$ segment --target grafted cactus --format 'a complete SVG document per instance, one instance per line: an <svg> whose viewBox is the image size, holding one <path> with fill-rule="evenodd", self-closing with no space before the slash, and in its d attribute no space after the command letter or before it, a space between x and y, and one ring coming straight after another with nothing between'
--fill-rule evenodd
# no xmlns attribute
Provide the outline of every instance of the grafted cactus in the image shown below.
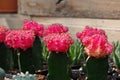
<svg viewBox="0 0 120 80"><path fill-rule="evenodd" d="M70 57L68 53L67 52L71 44L73 44L73 40L70 36L69 34L65 33L58 34L58 33L56 34L49 34L49 35L44 37L44 39L43 39L46 44L47 48L51 53L49 54L48 63L48 80L70 80Z"/></svg>
<svg viewBox="0 0 120 80"><path fill-rule="evenodd" d="M34 21L24 20L24 22L23 29L26 30L30 30L34 31L35 35L35 39L32 46L32 54L31 52L32 56L31 59L32 57L32 61L34 66L35 71L41 70L42 68L43 62L42 49L41 39L43 36L44 29L44 25L38 23Z"/></svg>
<svg viewBox="0 0 120 80"><path fill-rule="evenodd" d="M18 61L18 64L20 73L21 71L24 72L29 71L30 73L34 73L36 69L37 70L42 69L42 59L43 61L42 56L42 49L41 42L38 36L35 36L35 32L31 30L11 30L6 34L6 38L4 42L10 47L13 48L18 51L16 55L13 55L16 56L17 54L18 58L17 57ZM42 34L39 32L38 32L38 33Z"/></svg>
<svg viewBox="0 0 120 80"><path fill-rule="evenodd" d="M77 36L80 40L84 46L85 53L89 56L88 57L86 60L86 67L85 65L87 74L87 80L107 80L108 66L109 68L108 63L108 56L111 52L112 54L113 48L113 46L109 43L107 39L107 35L105 34L104 30L99 29L95 28L94 28L87 26L83 31L78 33Z"/></svg>

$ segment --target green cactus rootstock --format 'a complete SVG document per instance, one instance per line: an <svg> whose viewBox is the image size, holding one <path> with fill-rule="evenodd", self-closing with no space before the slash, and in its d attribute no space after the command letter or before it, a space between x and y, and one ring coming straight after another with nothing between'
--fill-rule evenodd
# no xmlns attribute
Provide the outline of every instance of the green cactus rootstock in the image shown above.
<svg viewBox="0 0 120 80"><path fill-rule="evenodd" d="M5 71L1 68L0 69L0 80L4 80L5 75L6 75Z"/></svg>
<svg viewBox="0 0 120 80"><path fill-rule="evenodd" d="M35 70L41 70L43 67L43 62L42 49L42 44L40 39L37 35L33 44L32 51L33 63Z"/></svg>
<svg viewBox="0 0 120 80"><path fill-rule="evenodd" d="M70 62L69 64L69 58L66 53L61 53L51 52L51 53L48 59L48 80L70 80L70 64L69 66Z"/></svg>
<svg viewBox="0 0 120 80"><path fill-rule="evenodd" d="M22 73L15 75L12 80L39 80L35 77L36 76L28 73L23 74L25 73Z"/></svg>
<svg viewBox="0 0 120 80"><path fill-rule="evenodd" d="M30 48L24 51L24 50L19 50L20 53L20 58L17 59L20 59L20 66L21 66L21 71L25 73L26 71L29 71L30 73L34 73L35 71L34 72L33 61L32 61L32 49ZM18 63L19 63L19 62ZM19 64L18 64L19 65ZM20 69L20 68L19 69Z"/></svg>
<svg viewBox="0 0 120 80"><path fill-rule="evenodd" d="M6 71L13 69L13 58L12 55L13 57L12 50L7 47L4 43L0 43L0 67L4 69Z"/></svg>
<svg viewBox="0 0 120 80"><path fill-rule="evenodd" d="M109 66L108 63L108 56L107 56L103 58L97 58L89 57L86 62L86 68L87 76L87 80L107 80L107 77L108 73L107 75Z"/></svg>
<svg viewBox="0 0 120 80"><path fill-rule="evenodd" d="M24 72L29 71L31 73L35 73L35 71L40 70L43 68L43 62L42 51L42 47L41 42L39 37L36 37L34 43L33 42L33 47L26 50L20 50L22 49L19 50L20 54L20 63L19 61L20 65L18 66L21 66L21 71Z"/></svg>

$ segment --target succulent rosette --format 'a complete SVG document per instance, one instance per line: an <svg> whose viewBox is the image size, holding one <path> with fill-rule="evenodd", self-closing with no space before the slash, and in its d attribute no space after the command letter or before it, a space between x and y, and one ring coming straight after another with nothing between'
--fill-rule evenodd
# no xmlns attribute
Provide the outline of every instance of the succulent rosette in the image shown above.
<svg viewBox="0 0 120 80"><path fill-rule="evenodd" d="M1 26L0 24L0 42L4 42L4 41L6 34L7 28L5 26Z"/></svg>
<svg viewBox="0 0 120 80"><path fill-rule="evenodd" d="M7 46L8 44L8 46L13 48L16 49L21 49L25 50L31 47L32 47L34 40L35 36L33 31L29 30L8 30L10 31L6 32L6 37L4 41Z"/></svg>
<svg viewBox="0 0 120 80"><path fill-rule="evenodd" d="M69 34L65 33L60 33L62 34L50 34L44 37L43 39L46 44L47 47L49 51L54 52L66 52L70 46L72 44L73 44L74 41L73 40Z"/></svg>
<svg viewBox="0 0 120 80"><path fill-rule="evenodd" d="M44 26L42 24L38 24L37 22L26 20L24 20L24 22L23 29L26 30L33 30L35 33L35 35L42 37L43 35L44 30Z"/></svg>
<svg viewBox="0 0 120 80"><path fill-rule="evenodd" d="M45 36L49 34L56 33L64 33L68 32L68 28L64 26L61 24L55 23L57 24L53 24L49 26L46 28L45 27L44 36Z"/></svg>

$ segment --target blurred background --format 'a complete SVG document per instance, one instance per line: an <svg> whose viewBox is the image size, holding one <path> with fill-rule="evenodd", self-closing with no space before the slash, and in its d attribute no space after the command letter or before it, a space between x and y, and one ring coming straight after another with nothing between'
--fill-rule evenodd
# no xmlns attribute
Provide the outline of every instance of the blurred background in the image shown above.
<svg viewBox="0 0 120 80"><path fill-rule="evenodd" d="M120 30L120 1L118 0L78 0L0 0L0 25L4 25L10 28L11 29L20 29L22 28L23 20L26 19L32 20L44 25L47 26L53 23L60 23L70 28L70 33L71 33L74 38L76 33L76 32L80 31L87 25L94 27L100 28L105 30L108 35L109 40L112 41L120 41L120 36L119 38Z"/></svg>

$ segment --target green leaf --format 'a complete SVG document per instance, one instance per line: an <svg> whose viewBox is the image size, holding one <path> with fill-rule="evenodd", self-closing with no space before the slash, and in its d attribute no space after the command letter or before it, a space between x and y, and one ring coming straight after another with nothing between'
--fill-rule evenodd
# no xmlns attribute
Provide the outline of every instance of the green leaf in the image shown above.
<svg viewBox="0 0 120 80"><path fill-rule="evenodd" d="M82 56L83 52L83 48L84 48L82 44L82 43L77 40L76 40L74 44L70 46L72 47L69 48L69 54L71 58L73 64L78 65L80 65L81 60L83 55Z"/></svg>
<svg viewBox="0 0 120 80"><path fill-rule="evenodd" d="M113 59L118 69L119 68L120 70L120 45L118 41L113 43L114 47L114 50L112 56L113 54Z"/></svg>
<svg viewBox="0 0 120 80"><path fill-rule="evenodd" d="M42 47L43 47L42 51L42 55L45 62L47 62L47 58L50 52L48 51L44 42L42 42Z"/></svg>
<svg viewBox="0 0 120 80"><path fill-rule="evenodd" d="M114 60L116 64L117 68L119 68L120 70L120 58L117 54L113 54L114 56Z"/></svg>

